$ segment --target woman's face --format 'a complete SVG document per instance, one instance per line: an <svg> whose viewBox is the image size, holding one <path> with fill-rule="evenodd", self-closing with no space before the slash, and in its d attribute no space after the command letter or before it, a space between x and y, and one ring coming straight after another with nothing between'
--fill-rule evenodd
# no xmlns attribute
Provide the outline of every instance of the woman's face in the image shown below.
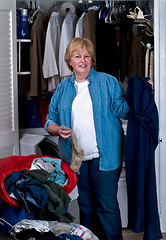
<svg viewBox="0 0 166 240"><path fill-rule="evenodd" d="M82 78L82 80L85 80L88 75L91 69L92 59L90 55L86 49L85 47L74 52L73 53L71 57L70 63L69 64L71 65L76 76L76 80L79 80L77 79ZM83 79L84 77L85 79Z"/></svg>

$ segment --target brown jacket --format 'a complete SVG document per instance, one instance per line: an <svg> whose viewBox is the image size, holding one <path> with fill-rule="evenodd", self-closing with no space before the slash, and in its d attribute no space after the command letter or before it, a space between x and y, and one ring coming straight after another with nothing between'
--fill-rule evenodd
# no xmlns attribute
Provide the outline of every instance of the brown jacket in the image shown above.
<svg viewBox="0 0 166 240"><path fill-rule="evenodd" d="M95 54L96 56L96 17L97 11L91 9L91 10L88 11L85 16L84 23L84 30L83 37L86 38L90 39L92 42L94 46Z"/></svg>
<svg viewBox="0 0 166 240"><path fill-rule="evenodd" d="M31 72L30 87L30 96L38 96L38 93L42 91L46 90L47 84L46 86L46 81L43 76L42 68L44 53L45 43L46 29L45 31L44 19L43 14L39 13L38 14L34 23L31 29L31 36L30 55Z"/></svg>

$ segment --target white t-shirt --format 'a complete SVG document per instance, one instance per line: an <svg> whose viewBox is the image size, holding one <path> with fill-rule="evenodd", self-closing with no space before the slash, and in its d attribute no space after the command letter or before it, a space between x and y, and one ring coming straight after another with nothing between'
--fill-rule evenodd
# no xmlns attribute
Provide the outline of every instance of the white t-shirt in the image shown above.
<svg viewBox="0 0 166 240"><path fill-rule="evenodd" d="M78 144L78 145L84 149L84 160L89 160L93 158L95 158L99 156L99 154L97 146L95 129L94 124L93 110L92 103L88 87L89 81L85 81L81 83L75 82L76 87L77 91L77 94L73 102L72 107L72 128L77 138Z"/></svg>

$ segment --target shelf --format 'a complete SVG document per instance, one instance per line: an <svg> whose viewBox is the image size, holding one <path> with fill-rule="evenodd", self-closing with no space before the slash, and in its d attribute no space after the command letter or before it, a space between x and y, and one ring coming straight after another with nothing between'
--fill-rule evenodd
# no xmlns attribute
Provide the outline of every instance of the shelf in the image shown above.
<svg viewBox="0 0 166 240"><path fill-rule="evenodd" d="M30 73L32 72L28 71L23 72L25 71L21 72L17 72L17 75L27 75L32 74Z"/></svg>
<svg viewBox="0 0 166 240"><path fill-rule="evenodd" d="M31 42L31 39L17 39L17 42Z"/></svg>

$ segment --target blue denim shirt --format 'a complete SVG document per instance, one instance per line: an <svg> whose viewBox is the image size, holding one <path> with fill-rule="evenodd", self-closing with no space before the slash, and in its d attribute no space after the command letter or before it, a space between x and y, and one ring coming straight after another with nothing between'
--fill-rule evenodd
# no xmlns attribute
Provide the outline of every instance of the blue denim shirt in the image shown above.
<svg viewBox="0 0 166 240"><path fill-rule="evenodd" d="M108 74L100 72L96 72L93 67L90 72L88 77L89 85L88 85L93 107L94 121L96 133L96 138L100 156L100 162L99 169L104 171L113 170L119 167L122 163L123 136L123 132L122 123L120 119L126 119L129 111L129 107L124 97L124 91L119 83L116 78ZM60 83L57 88L51 100L49 108L49 112L46 119L45 129L47 130L48 125L52 124L63 125L71 129L71 117L72 103L76 95L75 80L75 75L73 75ZM64 139L60 137L59 140L59 152L61 159L70 164L71 162L72 156L71 139Z"/></svg>

